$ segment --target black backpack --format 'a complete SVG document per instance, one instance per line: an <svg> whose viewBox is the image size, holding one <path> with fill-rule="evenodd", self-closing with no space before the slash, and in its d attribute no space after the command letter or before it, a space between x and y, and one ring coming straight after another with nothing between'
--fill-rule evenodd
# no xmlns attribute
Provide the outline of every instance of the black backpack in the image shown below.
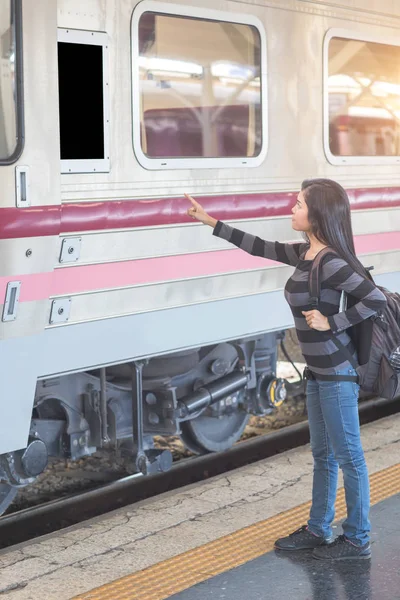
<svg viewBox="0 0 400 600"><path fill-rule="evenodd" d="M358 364L354 359L352 355L333 333L327 332L337 347L351 364L358 374L358 382L362 390L389 399L393 399L400 395L400 294L391 292L384 288L376 286L385 296L387 300L387 304L383 311L346 330L357 350ZM320 294L322 265L325 257L329 254L339 255L329 247L319 253L314 260L310 271L308 283L310 298L310 303L313 309L318 309ZM350 308L360 300L344 292L342 299L342 310ZM374 282L369 272L373 267L369 267L366 271L368 277Z"/></svg>

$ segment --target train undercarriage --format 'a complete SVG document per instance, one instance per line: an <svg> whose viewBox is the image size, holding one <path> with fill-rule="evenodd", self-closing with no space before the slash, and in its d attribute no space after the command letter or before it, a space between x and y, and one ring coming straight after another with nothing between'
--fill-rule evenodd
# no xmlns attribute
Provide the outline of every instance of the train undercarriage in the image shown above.
<svg viewBox="0 0 400 600"><path fill-rule="evenodd" d="M30 484L46 469L49 457L68 458L74 460L87 456L102 448L110 448L128 453L132 458L132 471L147 474L168 470L172 464L171 451L155 447L154 436L179 436L186 447L197 454L227 450L240 438L251 415L265 415L270 413L287 398L287 381L276 377L278 342L284 338L284 332L266 334L261 337L238 340L90 371L42 380L37 385L27 448L0 456L0 515L6 510L20 488Z"/></svg>

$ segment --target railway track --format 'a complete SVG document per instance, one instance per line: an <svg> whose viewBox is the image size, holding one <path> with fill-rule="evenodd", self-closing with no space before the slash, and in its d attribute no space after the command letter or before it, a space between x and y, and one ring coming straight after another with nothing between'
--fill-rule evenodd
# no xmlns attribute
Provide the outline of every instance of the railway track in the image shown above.
<svg viewBox="0 0 400 600"><path fill-rule="evenodd" d="M53 532L153 496L191 484L269 457L279 453L308 443L309 439L308 423L306 421L238 443L228 451L184 459L175 464L170 471L147 477L135 474L110 483L93 490L56 500L11 514L0 518L0 545L1 549ZM359 407L360 421L364 424L400 412L400 401L375 398L361 402Z"/></svg>

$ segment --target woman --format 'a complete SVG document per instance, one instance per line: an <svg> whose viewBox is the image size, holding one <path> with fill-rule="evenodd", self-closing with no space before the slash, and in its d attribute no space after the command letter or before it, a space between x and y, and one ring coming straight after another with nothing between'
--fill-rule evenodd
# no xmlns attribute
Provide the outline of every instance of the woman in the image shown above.
<svg viewBox="0 0 400 600"><path fill-rule="evenodd" d="M198 202L186 194L192 205L187 215L214 228L215 235L232 243L251 254L278 261L297 267L285 286L285 297L291 308L301 349L308 367L307 404L312 453L314 461L312 503L308 524L274 543L277 549L289 551L312 548L314 558L333 560L370 558L369 486L368 473L361 444L358 411L358 388L355 370L333 341L333 335L342 342L357 360L355 349L346 330L384 308L386 298L372 283L360 261L356 258L351 224L350 203L345 190L336 182L326 179L304 180L292 211L292 229L305 233L306 243L285 244L278 242L269 242L233 228L209 216ZM327 254L322 263L320 310L310 310L308 287L308 278L312 263L317 254L327 246L336 253ZM332 526L339 465L343 472L347 512L347 517L343 524L343 533L333 541ZM346 311L339 312L340 298L343 290L359 301Z"/></svg>

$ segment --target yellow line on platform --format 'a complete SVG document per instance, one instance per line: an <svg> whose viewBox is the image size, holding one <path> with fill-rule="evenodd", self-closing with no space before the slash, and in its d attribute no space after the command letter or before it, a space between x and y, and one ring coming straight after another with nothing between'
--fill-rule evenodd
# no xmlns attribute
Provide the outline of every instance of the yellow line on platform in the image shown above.
<svg viewBox="0 0 400 600"><path fill-rule="evenodd" d="M285 536L298 527L307 522L311 502L307 502L292 509L191 550L150 567L127 576L76 597L74 600L164 600L199 583L261 556L273 549L274 542L277 538ZM370 476L371 489L371 504L375 504L400 492L400 465L395 465ZM336 521L345 518L346 510L343 487L338 492L336 507Z"/></svg>

